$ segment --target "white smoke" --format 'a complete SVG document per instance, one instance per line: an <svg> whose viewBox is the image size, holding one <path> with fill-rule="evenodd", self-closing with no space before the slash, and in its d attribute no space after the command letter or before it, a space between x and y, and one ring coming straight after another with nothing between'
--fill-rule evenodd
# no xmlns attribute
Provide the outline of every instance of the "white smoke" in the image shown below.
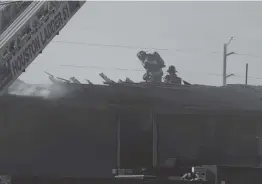
<svg viewBox="0 0 262 184"><path fill-rule="evenodd" d="M34 96L48 98L51 92L51 85L37 85L27 84L24 82L18 79L9 87L8 92L9 94L23 96Z"/></svg>
<svg viewBox="0 0 262 184"><path fill-rule="evenodd" d="M8 94L20 96L31 96L40 97L48 99L51 99L64 97L69 94L73 90L68 90L65 86L57 84L45 84L47 85L39 84L28 84L18 79L9 87L8 92Z"/></svg>

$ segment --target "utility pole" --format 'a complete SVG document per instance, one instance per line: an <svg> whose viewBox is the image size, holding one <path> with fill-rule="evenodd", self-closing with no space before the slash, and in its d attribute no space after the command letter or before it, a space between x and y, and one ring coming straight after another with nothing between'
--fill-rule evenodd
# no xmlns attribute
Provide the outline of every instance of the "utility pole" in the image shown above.
<svg viewBox="0 0 262 184"><path fill-rule="evenodd" d="M226 84L226 79L229 77L234 75L235 74L231 74L227 75L227 70L226 72L227 66L227 58L229 55L236 54L233 52L227 53L227 48L230 43L233 39L233 37L231 37L228 43L225 43L223 49L223 86L227 85Z"/></svg>
<svg viewBox="0 0 262 184"><path fill-rule="evenodd" d="M227 65L226 67L227 63L226 61L227 59L227 44L224 44L224 46L223 50L224 48L223 53L223 86L227 85L226 84L226 71Z"/></svg>
<svg viewBox="0 0 262 184"><path fill-rule="evenodd" d="M153 157L153 166L155 169L158 165L158 125L156 121L155 120L155 114L154 116L153 112L151 112L151 120L152 124L153 140L152 138L153 142L153 151L152 149L153 153L152 155Z"/></svg>
<svg viewBox="0 0 262 184"><path fill-rule="evenodd" d="M117 161L116 166L117 164L117 169L120 169L121 167L121 121L120 116L117 116L117 133L116 131L117 135L117 146L116 144L117 148L117 152L116 154L117 158L116 163ZM116 172L119 173L119 171Z"/></svg>
<svg viewBox="0 0 262 184"><path fill-rule="evenodd" d="M247 85L248 75L248 62L246 65L246 70L245 81L245 85Z"/></svg>

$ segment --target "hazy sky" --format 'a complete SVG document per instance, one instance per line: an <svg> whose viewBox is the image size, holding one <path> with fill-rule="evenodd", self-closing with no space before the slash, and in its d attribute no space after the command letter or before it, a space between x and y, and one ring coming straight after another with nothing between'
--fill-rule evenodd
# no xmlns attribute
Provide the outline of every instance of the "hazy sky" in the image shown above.
<svg viewBox="0 0 262 184"><path fill-rule="evenodd" d="M34 62L20 78L26 82L35 84L50 83L44 71L66 78L74 76L83 82L88 79L95 83L101 83L102 81L98 74L102 71L109 77L115 80L129 78L135 81L141 81L144 70L136 56L140 48L158 48L160 54L168 65L172 64L176 66L180 76L185 80L192 83L212 85L222 85L222 55L223 45L231 36L235 36L235 40L229 45L229 51L261 57L255 57L240 55L233 55L228 58L228 73L234 73L241 76L228 78L228 83L244 83L245 63L249 62L249 76L254 78L249 79L249 84L260 85L262 84L262 2L87 2L54 40ZM128 48L91 45L93 44L133 46ZM60 43L56 41L82 43L78 44ZM61 65L74 65L87 67L70 67ZM112 68L121 68L130 70L116 70ZM133 71L138 69L143 71Z"/></svg>

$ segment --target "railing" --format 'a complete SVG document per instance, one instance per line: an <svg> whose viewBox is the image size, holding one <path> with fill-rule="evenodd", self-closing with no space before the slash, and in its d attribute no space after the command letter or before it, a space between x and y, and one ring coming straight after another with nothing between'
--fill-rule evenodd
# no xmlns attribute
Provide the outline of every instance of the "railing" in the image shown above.
<svg viewBox="0 0 262 184"><path fill-rule="evenodd" d="M32 27L29 27L23 30L21 35L17 37L17 39L12 41L9 46L9 49L3 54L2 61L4 61L5 64L6 62L6 61L10 60L12 56L13 55L21 49L26 44L29 39L30 41L31 36L35 34L40 27L48 20L50 15L54 13L57 8L62 4L58 2L51 2L49 6L47 12L46 10L40 11L37 18L36 18Z"/></svg>
<svg viewBox="0 0 262 184"><path fill-rule="evenodd" d="M8 5L3 5L1 9L0 10L0 34L2 34L7 27L11 25L11 24L21 13L22 12L33 2L31 1L19 1L19 2L7 4Z"/></svg>
<svg viewBox="0 0 262 184"><path fill-rule="evenodd" d="M79 3L71 3L71 8L74 13L70 14L69 2L60 1L50 2L43 1L45 2L37 2L36 4L32 4L22 13L21 18L17 19L12 25L14 24L14 26L9 27L5 32L1 34L1 40L0 73L0 93L3 93L17 78L31 63L42 51L49 43L59 32L71 18L81 7L86 1L79 1ZM34 47L34 51L32 51L32 54L27 54L32 47ZM49 26L55 25L54 29ZM58 21L59 24L56 24L55 21ZM51 32L45 31L51 29ZM9 30L11 33L8 34ZM20 21L20 23L16 22Z"/></svg>
<svg viewBox="0 0 262 184"><path fill-rule="evenodd" d="M7 73L11 73L10 68L10 66L8 66L8 62L12 57L14 55L22 49L23 47L37 31L39 29L40 29L49 18L49 16L56 12L54 11L59 8L61 6L62 2L50 2L48 6L47 5L48 10L47 12L45 8L41 11L39 11L39 13L36 19L35 18L35 23L23 30L21 32L20 36L19 36L11 42L3 55L1 59L2 62L0 64L0 78L5 77Z"/></svg>
<svg viewBox="0 0 262 184"><path fill-rule="evenodd" d="M74 14L78 9L79 5L80 7L80 2L78 1L68 1L69 8L70 14Z"/></svg>

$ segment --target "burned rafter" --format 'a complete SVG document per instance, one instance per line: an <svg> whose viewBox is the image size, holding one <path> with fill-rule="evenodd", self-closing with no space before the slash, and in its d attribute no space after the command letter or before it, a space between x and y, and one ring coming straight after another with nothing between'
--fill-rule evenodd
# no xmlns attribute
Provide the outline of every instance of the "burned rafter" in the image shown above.
<svg viewBox="0 0 262 184"><path fill-rule="evenodd" d="M90 80L86 79L84 80L89 84L93 85L93 84Z"/></svg>
<svg viewBox="0 0 262 184"><path fill-rule="evenodd" d="M104 84L109 84L116 83L116 82L108 78L105 74L101 73L98 75L104 80Z"/></svg>
<svg viewBox="0 0 262 184"><path fill-rule="evenodd" d="M126 77L126 82L129 83L134 83L130 78Z"/></svg>
<svg viewBox="0 0 262 184"><path fill-rule="evenodd" d="M77 79L75 77L71 77L70 80L74 83L81 84L81 82Z"/></svg>

